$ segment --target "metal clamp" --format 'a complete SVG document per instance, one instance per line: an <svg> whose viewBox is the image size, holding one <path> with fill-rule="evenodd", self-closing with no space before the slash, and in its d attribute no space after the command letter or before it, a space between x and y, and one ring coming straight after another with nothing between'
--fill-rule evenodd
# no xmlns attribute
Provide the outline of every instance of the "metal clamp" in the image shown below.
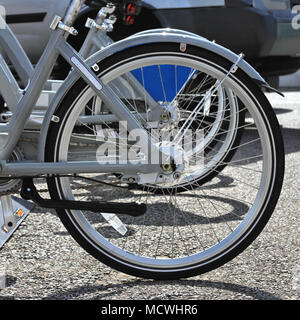
<svg viewBox="0 0 300 320"><path fill-rule="evenodd" d="M99 15L105 15L105 16L109 14L111 14L115 11L116 7L113 3L108 3L105 8L104 6L99 12Z"/></svg>
<svg viewBox="0 0 300 320"><path fill-rule="evenodd" d="M78 35L78 31L73 27L68 26L61 21L63 19L59 16L55 16L55 17L52 22L50 26L50 29L55 30L58 28L67 32L74 36L76 36Z"/></svg>
<svg viewBox="0 0 300 320"><path fill-rule="evenodd" d="M101 29L101 26L98 24L97 24L95 20L90 18L87 18L87 20L85 24L85 27L92 29L93 28Z"/></svg>
<svg viewBox="0 0 300 320"><path fill-rule="evenodd" d="M90 29L95 28L105 32L110 32L113 30L113 26L117 19L116 16L112 15L110 17L104 20L102 24L98 24L94 19L88 18L86 22L85 27L90 28Z"/></svg>

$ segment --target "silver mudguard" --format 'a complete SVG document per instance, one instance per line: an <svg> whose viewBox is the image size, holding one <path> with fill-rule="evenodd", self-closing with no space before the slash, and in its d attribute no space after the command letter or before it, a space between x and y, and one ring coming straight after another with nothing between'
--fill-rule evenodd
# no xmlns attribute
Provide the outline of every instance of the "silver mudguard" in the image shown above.
<svg viewBox="0 0 300 320"><path fill-rule="evenodd" d="M215 53L233 63L235 63L239 58L239 56L231 51L217 44L202 37L189 32L173 29L154 29L139 33L114 43L90 56L86 61L88 65L92 67L95 64L119 51L123 50L129 47L142 45L144 44L162 42L171 42L199 47ZM52 100L44 118L40 132L37 160L44 161L44 152L48 130L51 119L55 112L57 107L71 88L79 78L78 74L74 71L69 74L69 75L57 92ZM272 89L253 67L248 64L243 58L238 64L238 67L242 69L247 75L260 85L267 88Z"/></svg>

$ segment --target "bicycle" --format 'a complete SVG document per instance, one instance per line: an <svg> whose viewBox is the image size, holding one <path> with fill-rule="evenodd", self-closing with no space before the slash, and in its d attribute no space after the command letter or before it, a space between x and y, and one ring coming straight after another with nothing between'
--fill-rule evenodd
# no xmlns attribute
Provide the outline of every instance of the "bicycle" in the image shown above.
<svg viewBox="0 0 300 320"><path fill-rule="evenodd" d="M284 152L280 127L270 104L262 91L263 86L271 89L259 74L239 55L203 38L178 30L152 30L140 33L104 47L86 60L66 42L68 34L77 35L72 23L84 0L72 0L65 18L56 17L51 25L53 31L47 47L34 70L8 27L0 31L0 45L9 51L11 60L22 78L30 80L20 96L20 89L4 60L0 59L0 85L3 98L13 111L7 123L1 123L0 130L2 141L0 155L1 200L4 224L2 229L8 233L15 230L23 210L13 208L9 195L19 189L22 197L46 208L54 208L62 222L74 239L88 252L102 262L122 272L141 277L160 279L186 278L214 269L230 260L247 248L263 229L275 208L281 190L284 173ZM43 116L43 123L36 131L27 129L32 111L47 81L59 53L63 56L73 69L68 77L61 85ZM37 178L46 178L51 199L42 199L33 180ZM29 136L38 139L37 152L33 152L28 143Z"/></svg>

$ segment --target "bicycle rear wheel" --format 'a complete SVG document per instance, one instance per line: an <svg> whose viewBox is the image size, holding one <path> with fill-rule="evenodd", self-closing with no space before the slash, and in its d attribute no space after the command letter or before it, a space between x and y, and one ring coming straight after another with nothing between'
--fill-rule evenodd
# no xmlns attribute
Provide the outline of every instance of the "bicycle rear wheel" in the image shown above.
<svg viewBox="0 0 300 320"><path fill-rule="evenodd" d="M120 214L117 219L111 215L75 210L57 210L58 215L69 232L79 244L100 261L118 270L135 276L158 279L173 279L190 277L213 269L229 261L245 249L260 233L273 212L280 194L284 171L284 151L279 125L270 104L259 88L248 76L238 69L235 73L229 75L209 102L205 102L191 124L192 129L200 128L203 135L202 146L189 154L189 165L180 181L161 183L146 183L133 187L121 181L122 173L80 175L73 177L52 177L47 180L52 199L93 200L147 203L147 212L141 217L130 217ZM193 108L217 82L224 78L231 66L229 62L211 52L190 46L182 53L178 44L160 43L130 48L109 57L99 63L99 76L105 84L111 86L141 123L148 129L146 93L143 98L129 85L132 74L152 98L163 106L168 106L176 99L175 108L180 116L174 125L179 130ZM92 90L83 80L79 80L64 98L55 113L60 119L59 123L51 123L46 146L46 161L96 160L96 149L105 137L118 136L118 124L109 111L94 94ZM153 74L153 70L157 70L157 83L161 86L161 94L156 94L147 83L146 70ZM91 116L106 116L106 120L96 124L83 123L81 116L87 112ZM165 74L172 77L165 81ZM179 71L183 78L178 80ZM119 230L111 219L120 226Z"/></svg>

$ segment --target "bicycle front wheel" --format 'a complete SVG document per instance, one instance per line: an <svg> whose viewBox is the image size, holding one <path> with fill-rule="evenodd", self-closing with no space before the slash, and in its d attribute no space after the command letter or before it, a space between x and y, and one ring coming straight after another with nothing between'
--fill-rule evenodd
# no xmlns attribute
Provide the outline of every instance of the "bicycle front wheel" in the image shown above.
<svg viewBox="0 0 300 320"><path fill-rule="evenodd" d="M99 63L99 78L116 92L131 112L146 130L162 124L158 121L154 122L147 118L150 99L169 111L169 118L163 119L164 132L175 128L180 132L193 110L200 109L189 123L189 129L200 129L203 135L200 148L196 143L187 155L189 165L183 170L181 179L162 183L145 183L133 186L122 181L123 172L113 172L109 174L84 174L71 177L52 177L47 180L52 199L93 200L124 202L139 202L147 204L147 212L141 217L118 216L75 210L56 210L66 228L82 247L102 262L118 270L135 276L158 279L173 279L190 277L213 269L229 261L245 249L259 234L272 214L280 194L284 170L284 152L279 125L270 104L258 86L240 69L226 77L220 86L215 86L224 78L231 66L228 61L210 52L191 46L184 52L180 51L178 44L161 43L130 48L109 57ZM55 113L60 119L59 123L51 123L46 146L46 161L96 160L98 144L110 137L119 135L118 121L106 106L95 95L93 91L83 80L79 80L64 98ZM84 115L88 115L90 119L100 117L102 121L84 122ZM158 135L157 141L163 141L164 134ZM111 156L118 158L117 152ZM119 139L119 144L125 142Z"/></svg>

